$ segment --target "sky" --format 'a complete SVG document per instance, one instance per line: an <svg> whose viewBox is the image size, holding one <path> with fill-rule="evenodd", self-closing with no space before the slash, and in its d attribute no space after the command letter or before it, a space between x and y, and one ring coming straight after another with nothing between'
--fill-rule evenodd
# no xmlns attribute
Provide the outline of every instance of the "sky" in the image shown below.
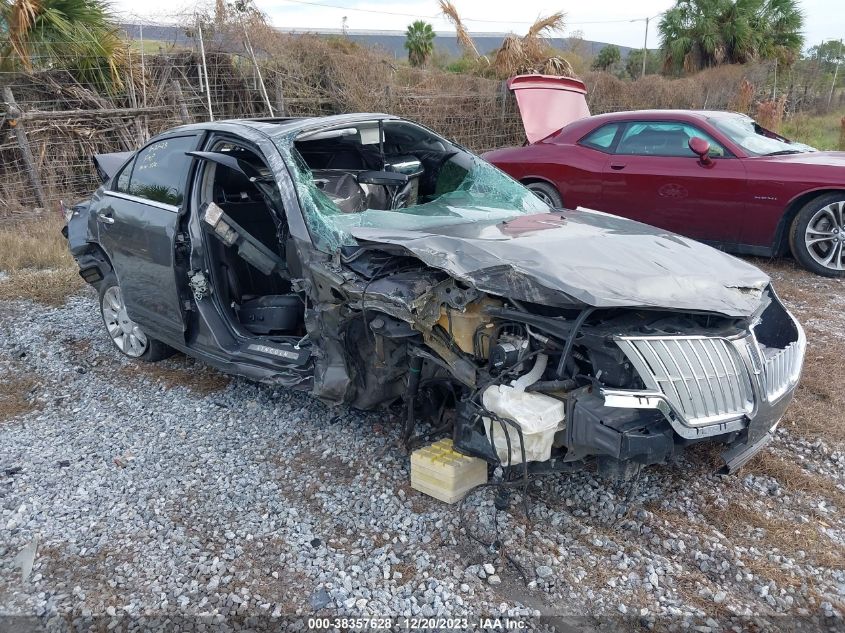
<svg viewBox="0 0 845 633"><path fill-rule="evenodd" d="M546 0L498 0L452 0L471 32L510 32L523 33L535 18L561 10L565 12L567 25L564 36L579 30L585 39L642 48L645 34L645 17L655 18L674 4L674 0L595 0L591 2L550 2ZM436 31L452 31L449 23L440 15L436 0L254 0L258 8L268 15L272 24L282 29L341 28L345 16L348 29L404 30L413 19L424 19L432 24ZM828 39L845 38L845 13L842 9L842 0L799 0L805 15L805 35L807 48ZM135 0L112 0L113 9L124 19L141 17L154 21L169 22L179 13L190 14L197 3L181 4L179 0L145 0L142 5ZM657 19L653 19L649 26L648 45L654 48L658 46Z"/></svg>

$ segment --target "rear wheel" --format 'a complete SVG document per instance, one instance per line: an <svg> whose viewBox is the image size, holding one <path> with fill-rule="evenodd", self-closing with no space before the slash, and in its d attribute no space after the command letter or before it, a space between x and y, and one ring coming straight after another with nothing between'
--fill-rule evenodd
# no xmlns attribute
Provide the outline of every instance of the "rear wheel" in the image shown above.
<svg viewBox="0 0 845 633"><path fill-rule="evenodd" d="M819 196L802 207L793 222L790 231L790 246L794 257L803 267L819 275L830 277L845 277L845 192Z"/></svg>
<svg viewBox="0 0 845 633"><path fill-rule="evenodd" d="M128 357L149 362L154 362L171 356L175 350L163 343L151 338L133 321L128 316L120 287L113 274L108 274L100 284L100 310L108 334L116 348Z"/></svg>
<svg viewBox="0 0 845 633"><path fill-rule="evenodd" d="M562 208L562 199L560 194L554 186L548 183L539 181L529 183L525 186L530 190L545 203L554 208Z"/></svg>

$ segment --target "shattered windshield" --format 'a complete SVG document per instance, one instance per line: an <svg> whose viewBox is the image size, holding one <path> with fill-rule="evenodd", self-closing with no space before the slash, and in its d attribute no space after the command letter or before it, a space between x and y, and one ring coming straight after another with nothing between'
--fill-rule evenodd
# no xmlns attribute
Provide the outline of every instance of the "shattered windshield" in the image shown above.
<svg viewBox="0 0 845 633"><path fill-rule="evenodd" d="M522 215L549 212L550 208L527 189L485 161L423 128L404 121L386 120L362 122L298 137L279 136L273 140L292 169L302 209L314 243L320 250L333 251L341 246L357 244L350 231L360 227L405 230L427 230L448 225L478 222L497 223Z"/></svg>
<svg viewBox="0 0 845 633"><path fill-rule="evenodd" d="M710 119L714 126L750 154L758 156L800 153L808 151L815 151L812 147L792 142L764 128L749 117L734 115L732 116L718 116Z"/></svg>

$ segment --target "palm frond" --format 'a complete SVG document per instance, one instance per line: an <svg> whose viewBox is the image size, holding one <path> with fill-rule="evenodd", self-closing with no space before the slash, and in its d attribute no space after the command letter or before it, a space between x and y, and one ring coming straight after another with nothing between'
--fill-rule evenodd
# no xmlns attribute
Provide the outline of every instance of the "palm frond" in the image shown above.
<svg viewBox="0 0 845 633"><path fill-rule="evenodd" d="M505 37L493 60L493 66L499 76L506 77L521 73L526 65L526 58L521 39L512 34Z"/></svg>
<svg viewBox="0 0 845 633"><path fill-rule="evenodd" d="M438 0L441 11L452 24L456 30L456 37L461 48L466 52L472 54L474 58L478 59L480 55L474 42L468 31L464 25L456 8L449 0Z"/></svg>
<svg viewBox="0 0 845 633"><path fill-rule="evenodd" d="M565 25L565 14L561 10L546 17L539 17L530 27L523 39L531 39L539 37L551 32L562 31Z"/></svg>

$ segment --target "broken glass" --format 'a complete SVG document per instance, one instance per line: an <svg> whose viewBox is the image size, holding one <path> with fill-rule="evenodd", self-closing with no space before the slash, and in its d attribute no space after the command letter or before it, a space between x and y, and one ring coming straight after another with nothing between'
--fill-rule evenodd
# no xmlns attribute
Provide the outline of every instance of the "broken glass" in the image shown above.
<svg viewBox="0 0 845 633"><path fill-rule="evenodd" d="M480 222L499 223L523 215L549 212L550 208L526 188L480 158L458 148L439 170L435 192L419 203L408 207L388 210L367 208L359 212L345 212L315 184L312 172L294 146L294 138L289 136L275 139L277 146L291 168L304 217L316 247L325 251L333 251L344 245L353 245L357 243L349 231L360 227L423 231L449 225Z"/></svg>

